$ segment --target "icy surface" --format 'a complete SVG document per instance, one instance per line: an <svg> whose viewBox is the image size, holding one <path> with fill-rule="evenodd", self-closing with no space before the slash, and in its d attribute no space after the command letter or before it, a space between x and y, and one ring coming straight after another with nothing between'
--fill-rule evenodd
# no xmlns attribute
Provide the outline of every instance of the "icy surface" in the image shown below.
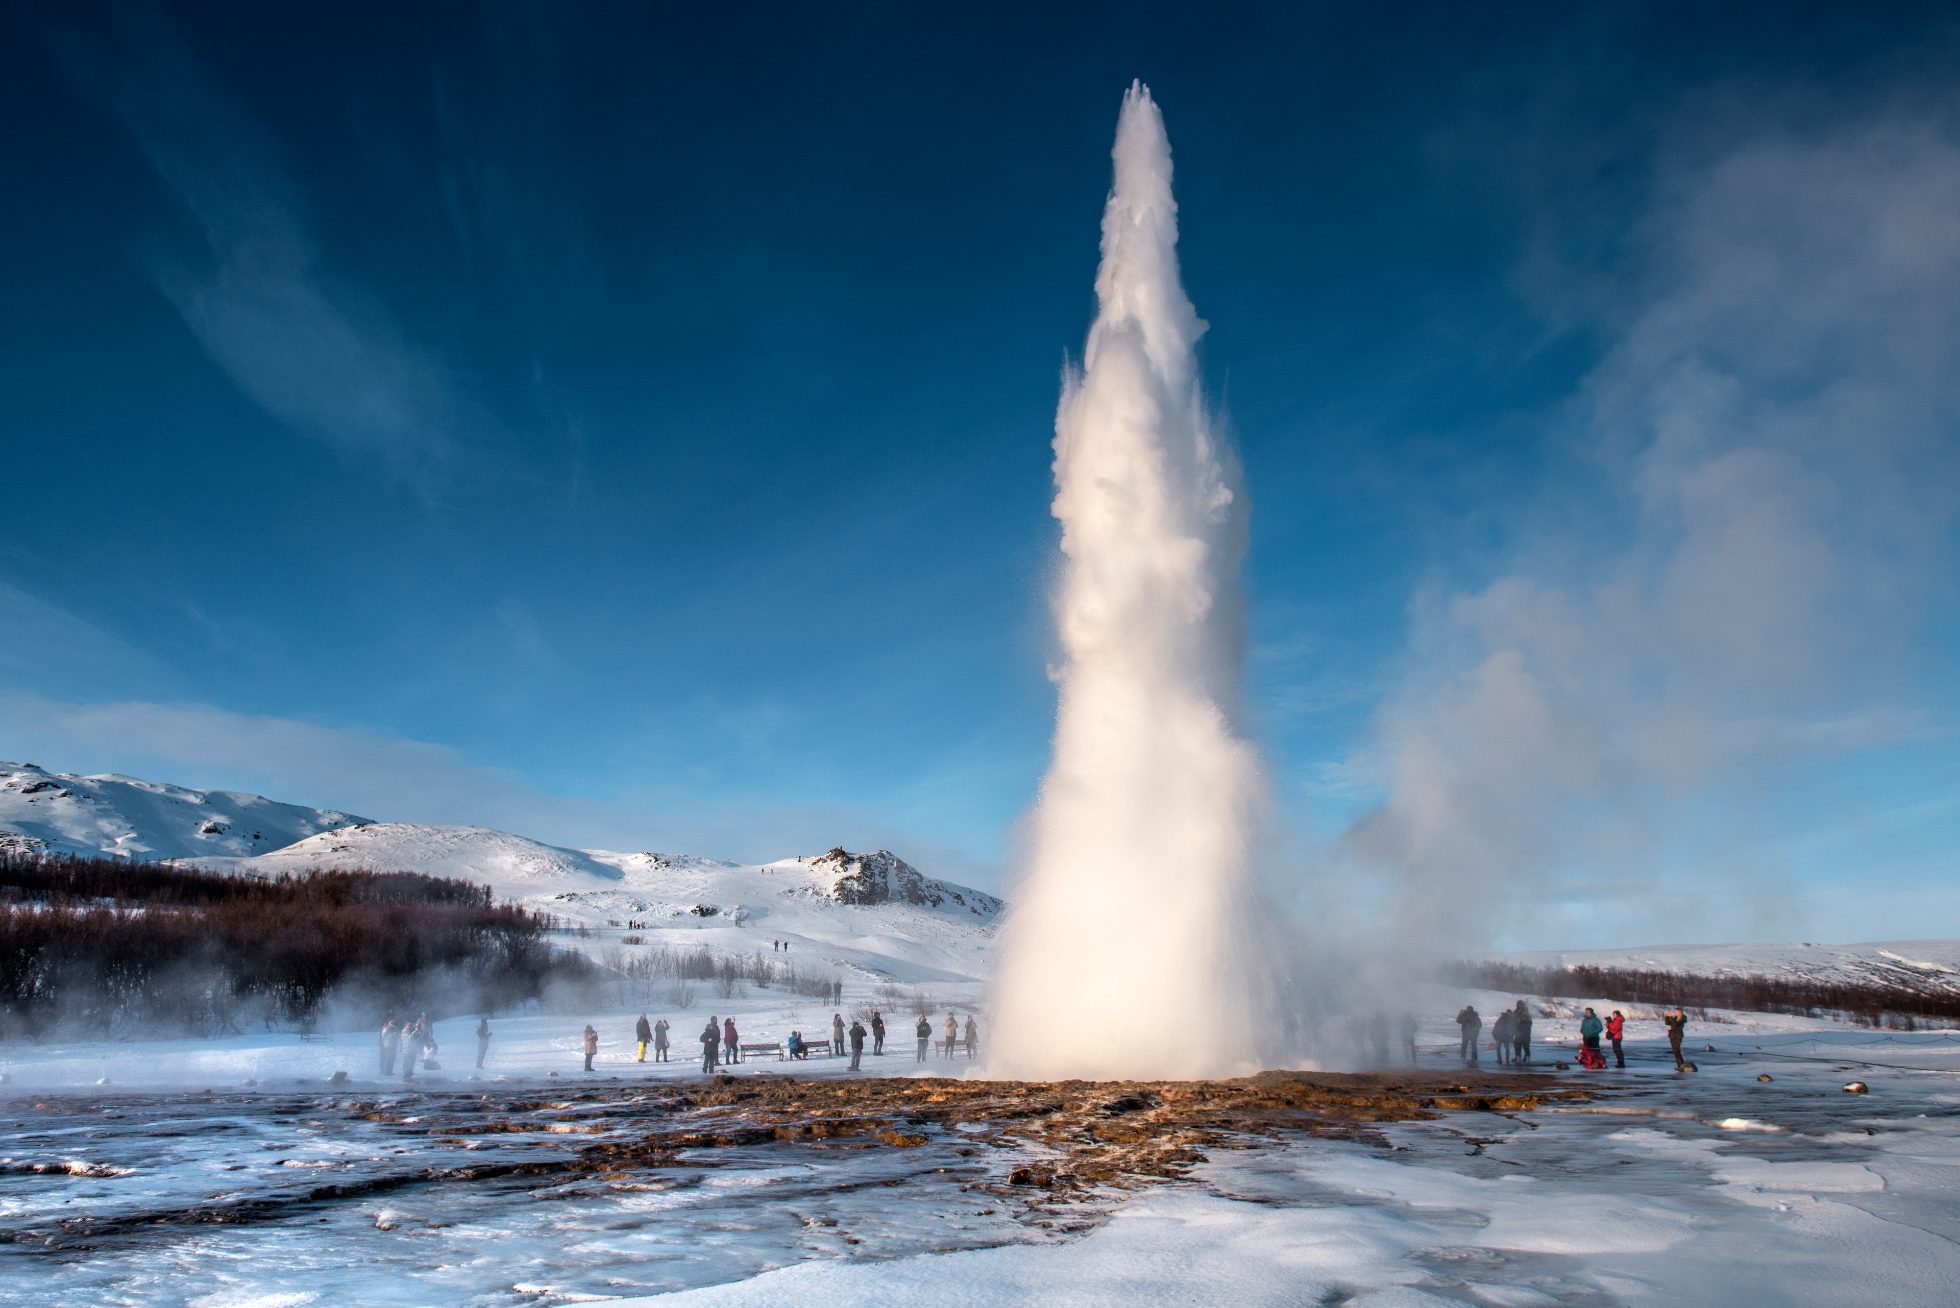
<svg viewBox="0 0 1960 1308"><path fill-rule="evenodd" d="M500 1023L487 1080L470 1080L463 1023L443 1024L445 1071L406 1089L357 1067L348 1085L328 1086L327 1071L368 1050L355 1038L216 1049L185 1043L8 1053L13 1080L0 1094L0 1301L25 1304L549 1304L601 1299L683 1304L1342 1303L1369 1304L1951 1304L1960 1276L1960 1042L1952 1032L1879 1034L1784 1018L1697 1024L1689 1039L1700 1072L1677 1076L1656 1031L1640 1025L1627 1070L1584 1077L1598 1099L1515 1114L1469 1113L1384 1128L1382 1144L1316 1140L1216 1152L1194 1179L1042 1212L970 1186L981 1167L952 1130L911 1151L795 1141L680 1153L673 1165L554 1177L453 1179L457 1168L550 1163L583 1146L682 1124L685 1111L649 1121L649 1104L699 1074L686 1064L636 1065L610 1014L598 1072L584 1078L562 1018ZM103 1068L201 1076L209 1092L93 1086ZM1570 1052L1565 1022L1545 1020L1539 1067ZM1423 1063L1447 1067L1442 1019L1423 1029ZM917 1071L909 1052L871 1061L878 1073ZM212 1208L240 1209L246 1219L219 1225L194 1219ZM758 1010L738 1019L760 1031L771 1019ZM1840 1089L1853 1076L1871 1086L1866 1096ZM808 1072L848 1076L840 1059Z"/></svg>

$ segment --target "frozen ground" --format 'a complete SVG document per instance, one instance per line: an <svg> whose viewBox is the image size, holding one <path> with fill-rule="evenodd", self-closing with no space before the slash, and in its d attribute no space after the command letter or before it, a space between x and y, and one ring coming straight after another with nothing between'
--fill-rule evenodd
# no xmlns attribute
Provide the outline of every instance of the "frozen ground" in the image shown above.
<svg viewBox="0 0 1960 1308"><path fill-rule="evenodd" d="M579 1072L573 1022L541 1017L501 1023L485 1080L470 1080L465 1021L443 1024L445 1071L408 1088L368 1076L366 1036L303 1043L292 1037L10 1050L0 1097L0 1301L28 1304L517 1304L648 1297L678 1304L879 1303L1949 1304L1960 1277L1960 1039L1953 1033L1879 1034L1782 1017L1698 1023L1689 1042L1701 1072L1677 1078L1651 1024L1636 1016L1630 1069L1575 1079L1602 1092L1594 1103L1386 1126L1377 1144L1322 1139L1215 1152L1193 1179L1061 1206L1007 1202L977 1181L1002 1160L976 1157L958 1129L903 1151L838 1141L754 1141L592 1172L526 1176L597 1142L629 1149L652 1129L683 1129L688 1113L654 1103L698 1074L698 1065L634 1065L623 1038L630 1014L611 1014L597 1073ZM1540 1019L1539 1066L1569 1051L1569 1023ZM1447 1066L1451 1029L1441 1019L1423 1029L1424 1064ZM875 1074L917 1071L907 1052L869 1061ZM773 1019L758 998L736 1020L760 1035ZM841 1076L840 1060L795 1070Z"/></svg>

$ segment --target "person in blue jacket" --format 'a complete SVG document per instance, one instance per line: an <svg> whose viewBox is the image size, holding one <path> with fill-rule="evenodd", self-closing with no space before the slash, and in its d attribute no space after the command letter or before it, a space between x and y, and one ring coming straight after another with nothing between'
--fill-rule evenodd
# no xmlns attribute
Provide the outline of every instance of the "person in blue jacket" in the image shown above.
<svg viewBox="0 0 1960 1308"><path fill-rule="evenodd" d="M1586 1007L1580 1028L1583 1049L1582 1060L1589 1067L1604 1066L1603 1056L1600 1052L1600 1041L1604 1026L1592 1007Z"/></svg>

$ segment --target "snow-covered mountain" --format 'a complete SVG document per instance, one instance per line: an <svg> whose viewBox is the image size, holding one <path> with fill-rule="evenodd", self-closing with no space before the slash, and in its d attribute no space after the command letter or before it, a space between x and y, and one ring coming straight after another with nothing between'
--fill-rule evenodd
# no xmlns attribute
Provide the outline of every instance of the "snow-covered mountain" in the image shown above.
<svg viewBox="0 0 1960 1308"><path fill-rule="evenodd" d="M32 764L0 762L0 849L159 859L248 856L279 849L322 832L363 825L369 820L349 813L276 802L255 794L201 790L116 775L83 776L49 772Z"/></svg>
<svg viewBox="0 0 1960 1308"><path fill-rule="evenodd" d="M1567 967L1586 966L1713 976L1762 976L1823 983L1887 985L1929 993L1960 993L1960 940L1936 939L1832 944L1817 943L1656 946L1617 949L1523 952L1504 955L1499 961L1534 967Z"/></svg>
<svg viewBox="0 0 1960 1308"><path fill-rule="evenodd" d="M988 975L1001 900L985 892L928 877L888 849L855 854L841 849L756 865L685 854L568 849L488 828L377 822L344 813L276 803L258 796L199 790L121 777L74 777L24 765L0 764L0 848L173 860L240 873L271 874L333 868L414 871L488 884L499 899L520 901L588 931L580 940L602 949L631 935L656 944L703 945L724 953L785 946L795 959L900 982L970 981Z"/></svg>

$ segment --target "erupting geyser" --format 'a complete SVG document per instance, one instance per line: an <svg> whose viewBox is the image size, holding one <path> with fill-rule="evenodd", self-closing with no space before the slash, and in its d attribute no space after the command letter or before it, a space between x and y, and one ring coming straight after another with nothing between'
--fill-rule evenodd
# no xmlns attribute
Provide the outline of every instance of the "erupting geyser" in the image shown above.
<svg viewBox="0 0 1960 1308"><path fill-rule="evenodd" d="M1061 521L1063 565L1054 607L1063 654L1053 758L1033 818L1028 856L1004 932L992 1069L1022 1077L1197 1077L1236 1072L1258 1062L1264 1014L1251 859L1265 794L1257 755L1237 729L1244 638L1241 572L1248 511L1236 460L1206 407L1193 348L1204 327L1180 284L1169 146L1159 109L1140 82L1125 95L1114 151L1114 183L1103 218L1097 313L1079 368L1066 377L1056 424L1054 515Z"/></svg>

